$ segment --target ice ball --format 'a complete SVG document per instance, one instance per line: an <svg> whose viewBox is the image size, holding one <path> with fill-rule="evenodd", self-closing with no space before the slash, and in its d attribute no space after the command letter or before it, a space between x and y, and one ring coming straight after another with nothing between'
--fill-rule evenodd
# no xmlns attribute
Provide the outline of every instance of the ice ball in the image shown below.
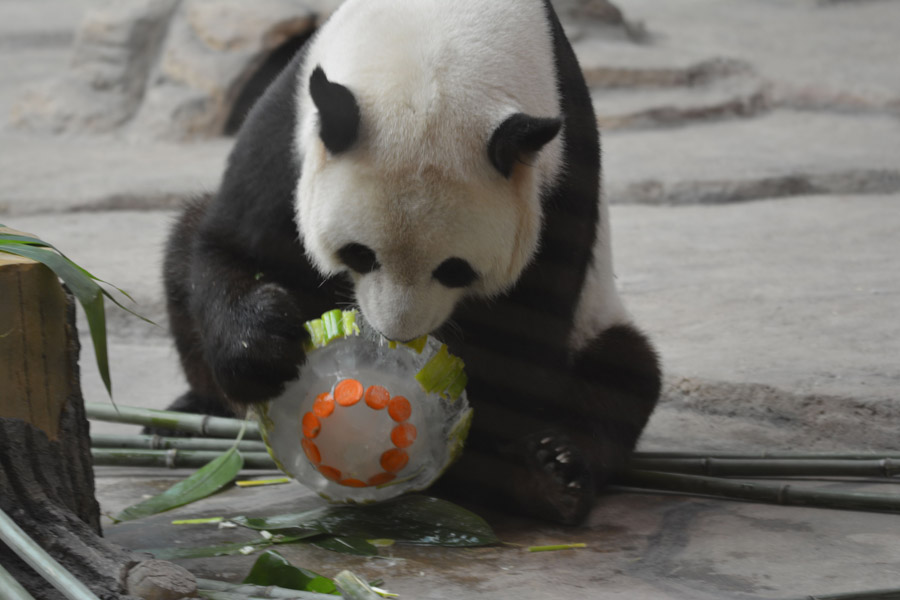
<svg viewBox="0 0 900 600"><path fill-rule="evenodd" d="M356 503L381 501L404 493L423 490L435 481L460 453L473 415L465 396L465 374L461 360L449 354L445 345L428 336L405 345L386 341L350 311L332 311L306 325L313 341L298 379L288 384L281 396L256 407L265 443L281 470L332 502Z"/></svg>

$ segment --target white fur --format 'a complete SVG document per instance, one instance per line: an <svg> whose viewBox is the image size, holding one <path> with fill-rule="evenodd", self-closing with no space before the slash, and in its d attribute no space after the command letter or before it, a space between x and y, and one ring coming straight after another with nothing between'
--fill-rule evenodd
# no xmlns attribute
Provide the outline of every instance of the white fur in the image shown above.
<svg viewBox="0 0 900 600"><path fill-rule="evenodd" d="M443 323L464 293L492 295L512 286L536 251L541 220L540 187L551 183L561 169L562 133L539 153L531 167L517 166L510 180L500 175L488 161L487 143L498 125L517 111L538 117L560 117L550 26L541 0L347 0L323 27L311 43L299 84L297 142L303 174L297 188L297 219L307 252L318 269L328 276L346 269L335 257L341 246L355 241L374 249L382 267L366 276L355 275L357 300L366 318L385 335L394 339L409 339L428 332ZM314 67L321 66L329 80L347 86L355 96L362 114L360 138L349 151L330 157L319 140L316 109L306 88ZM464 258L481 274L477 283L467 290L447 289L432 278L433 269L450 257Z"/></svg>
<svg viewBox="0 0 900 600"><path fill-rule="evenodd" d="M597 236L593 252L593 261L586 276L577 307L572 336L570 341L572 350L578 351L604 330L612 326L631 323L631 319L616 289L613 267L608 208L605 199L601 199Z"/></svg>

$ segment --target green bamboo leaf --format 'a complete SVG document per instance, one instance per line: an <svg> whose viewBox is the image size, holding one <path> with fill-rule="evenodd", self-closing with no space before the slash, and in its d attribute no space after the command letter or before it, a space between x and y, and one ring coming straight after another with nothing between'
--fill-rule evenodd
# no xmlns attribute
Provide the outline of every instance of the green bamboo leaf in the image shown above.
<svg viewBox="0 0 900 600"><path fill-rule="evenodd" d="M124 296L133 302L135 301L125 290L97 277L73 261L54 245L50 243L30 235L21 235L22 232L10 233L6 233L15 231L0 223L0 242L7 241L27 245L48 248L56 252L68 261L79 271L91 279L109 286L115 289ZM102 289L103 294L125 310L146 321L155 324L151 321L123 306L111 295Z"/></svg>
<svg viewBox="0 0 900 600"><path fill-rule="evenodd" d="M0 231L0 240L20 243L29 245L33 245L43 247L48 247L58 251L54 246L35 237L24 235L13 234ZM6 229L4 225L0 224L0 230Z"/></svg>
<svg viewBox="0 0 900 600"><path fill-rule="evenodd" d="M338 590L333 581L312 571L294 566L275 550L268 550L261 554L242 583L263 586L275 586L294 590L316 592L327 594L338 595Z"/></svg>
<svg viewBox="0 0 900 600"><path fill-rule="evenodd" d="M148 553L161 560L170 560L194 558L206 558L244 554L248 554L244 549L251 548L251 553L275 545L269 540L255 540L248 542L237 542L207 547L191 548L172 548L142 549L135 552Z"/></svg>
<svg viewBox="0 0 900 600"><path fill-rule="evenodd" d="M10 228L4 224L0 224L0 241L10 241L25 244L51 248L60 254L64 256L62 252L52 244L38 238L32 234L20 231Z"/></svg>
<svg viewBox="0 0 900 600"><path fill-rule="evenodd" d="M323 536L308 539L309 543L320 548L349 555L360 556L377 556L378 552L376 547L365 539L356 537L338 536Z"/></svg>
<svg viewBox="0 0 900 600"><path fill-rule="evenodd" d="M111 384L108 363L105 316L103 301L103 290L81 269L62 255L49 249L25 244L9 242L0 239L0 251L11 253L43 263L53 271L69 288L84 308L88 323L99 371L108 392L112 397Z"/></svg>
<svg viewBox="0 0 900 600"><path fill-rule="evenodd" d="M235 444L232 448L197 471L186 479L177 483L164 492L126 509L116 517L116 521L127 521L166 511L190 503L208 496L216 492L233 481L243 466L243 459ZM243 435L243 430L238 438L238 443Z"/></svg>
<svg viewBox="0 0 900 600"><path fill-rule="evenodd" d="M275 545L295 543L305 538L299 537L290 537L277 535L268 540L263 538L242 542L229 543L206 547L142 549L137 551L151 554L156 558L163 560L168 560L188 558L204 558L242 554L251 554Z"/></svg>
<svg viewBox="0 0 900 600"><path fill-rule="evenodd" d="M238 525L259 531L263 530L305 539L329 533L315 524L312 519L306 519L308 524L299 522L297 518L303 515L318 514L328 509L323 508L301 513L277 516L266 518L258 518L239 516L228 519Z"/></svg>
<svg viewBox="0 0 900 600"><path fill-rule="evenodd" d="M499 543L498 539L488 524L480 517L458 506L444 500L418 495L410 495L372 505L358 506L330 506L300 513L264 518L235 517L231 521L246 527L271 531L317 530L336 536L369 539L394 539L399 543L447 546L478 546Z"/></svg>

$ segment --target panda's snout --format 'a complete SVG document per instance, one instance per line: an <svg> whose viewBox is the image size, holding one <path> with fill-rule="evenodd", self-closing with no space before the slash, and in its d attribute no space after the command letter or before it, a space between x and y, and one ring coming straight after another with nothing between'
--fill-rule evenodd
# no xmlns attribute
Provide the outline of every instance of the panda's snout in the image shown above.
<svg viewBox="0 0 900 600"><path fill-rule="evenodd" d="M462 295L462 291L457 289L449 289L427 278L413 285L405 285L396 281L387 274L380 271L356 280L356 300L366 321L387 339L400 342L413 340L436 330L451 316L457 301Z"/></svg>

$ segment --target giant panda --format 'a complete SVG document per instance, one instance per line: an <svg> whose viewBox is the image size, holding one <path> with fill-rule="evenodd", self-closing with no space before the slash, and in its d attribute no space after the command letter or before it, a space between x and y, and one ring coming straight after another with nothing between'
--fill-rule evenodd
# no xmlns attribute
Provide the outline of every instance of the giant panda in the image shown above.
<svg viewBox="0 0 900 600"><path fill-rule="evenodd" d="M404 341L432 332L465 361L475 418L463 456L438 485L449 494L497 504L519 513L570 525L584 520L597 491L623 467L651 413L660 391L660 370L654 348L632 322L614 288L607 210L600 196L599 138L591 101L575 57L550 3L544 0L346 0L255 104L240 131L217 194L190 203L174 226L167 248L164 273L171 329L190 388L170 408L212 414L236 414L279 393L304 361L302 323L336 306L358 305L363 318L388 339Z"/></svg>

